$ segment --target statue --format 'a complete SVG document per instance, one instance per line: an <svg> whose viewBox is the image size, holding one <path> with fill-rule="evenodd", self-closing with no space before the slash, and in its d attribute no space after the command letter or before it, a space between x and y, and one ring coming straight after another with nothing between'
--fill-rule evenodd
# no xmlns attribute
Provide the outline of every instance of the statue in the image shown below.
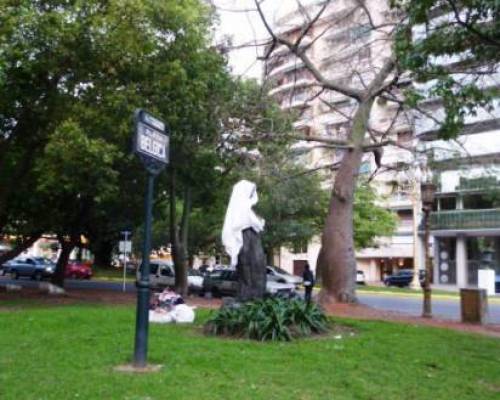
<svg viewBox="0 0 500 400"><path fill-rule="evenodd" d="M236 267L238 278L238 300L243 302L264 297L266 286L266 260L261 242L260 235L264 228L265 221L256 215L252 208L258 201L258 197L255 183L246 180L242 180L234 185L226 213L222 234L222 242L231 259L230 263L231 267Z"/></svg>

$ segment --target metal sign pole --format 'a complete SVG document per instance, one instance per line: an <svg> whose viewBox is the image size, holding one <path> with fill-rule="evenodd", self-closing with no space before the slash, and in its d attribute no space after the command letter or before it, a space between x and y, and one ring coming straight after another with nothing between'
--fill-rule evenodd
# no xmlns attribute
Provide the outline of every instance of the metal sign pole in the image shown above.
<svg viewBox="0 0 500 400"><path fill-rule="evenodd" d="M145 202L145 215L144 238L142 256L142 263L140 271L140 277L137 281L137 305L134 362L134 366L140 368L146 367L147 361L149 317L150 281L149 283L150 265L152 212L154 182L155 176L159 174L169 162L169 138L165 123L143 110L136 110L135 115L135 138L134 149L141 159L148 173L147 188Z"/></svg>
<svg viewBox="0 0 500 400"><path fill-rule="evenodd" d="M147 360L147 349L149 305L150 292L149 287L149 277L150 267L149 259L151 243L152 206L153 198L154 174L148 173L148 179L145 206L145 220L144 239L142 255L142 265L140 279L137 283L137 293L138 291L137 304L136 331L134 359L134 364L139 367L145 367Z"/></svg>
<svg viewBox="0 0 500 400"><path fill-rule="evenodd" d="M126 279L127 259L127 251L128 239L128 235L131 233L127 231L122 232L122 233L124 236L124 242L125 242L123 246L124 265L123 274L123 286L122 288L123 292L126 292Z"/></svg>

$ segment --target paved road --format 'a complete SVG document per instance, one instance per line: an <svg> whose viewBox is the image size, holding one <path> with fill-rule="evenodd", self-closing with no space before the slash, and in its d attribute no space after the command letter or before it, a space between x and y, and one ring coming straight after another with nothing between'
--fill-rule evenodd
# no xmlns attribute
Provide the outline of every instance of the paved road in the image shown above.
<svg viewBox="0 0 500 400"><path fill-rule="evenodd" d="M422 299L412 296L407 296L383 294L371 294L359 293L358 297L361 303L376 308L384 310L400 312L408 315L417 316L421 315L422 311ZM459 299L449 299L435 298L432 302L433 315L437 317L447 319L460 320L460 306ZM500 303L496 301L489 304L489 322L497 324L500 324Z"/></svg>
<svg viewBox="0 0 500 400"><path fill-rule="evenodd" d="M395 295L387 294L374 294L358 293L358 297L361 303L378 309L398 312L414 316L421 316L422 302L421 298L413 296L404 296L400 294ZM459 299L449 299L435 298L432 303L434 316L442 318L456 320L460 320L460 308ZM71 280L67 280L66 284L68 288L83 289L91 289L122 290L122 282L116 282ZM489 320L491 323L500 324L500 302L496 301L489 304ZM0 286L9 283L15 283L27 287L36 287L38 283L29 279L11 280L6 277L0 277ZM127 283L127 291L135 291L135 283Z"/></svg>

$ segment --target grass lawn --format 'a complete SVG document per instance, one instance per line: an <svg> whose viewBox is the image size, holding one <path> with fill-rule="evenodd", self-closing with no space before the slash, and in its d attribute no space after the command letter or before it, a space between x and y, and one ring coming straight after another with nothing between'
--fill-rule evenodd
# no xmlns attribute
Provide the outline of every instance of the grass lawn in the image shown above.
<svg viewBox="0 0 500 400"><path fill-rule="evenodd" d="M101 280L114 281L123 281L123 268L102 267L92 266L93 275L93 279ZM126 276L126 282L134 282L136 278L134 273L130 271L127 271Z"/></svg>
<svg viewBox="0 0 500 400"><path fill-rule="evenodd" d="M341 321L357 329L356 336L336 339L332 336L289 343L260 343L241 340L227 340L203 336L200 332L200 320L196 326L168 326L151 325L149 362L165 365L161 373L133 375L114 372L112 367L130 361L133 348L135 312L131 307L78 306L44 307L25 307L12 311L0 311L0 400L55 399L150 399L339 399L500 399L500 340L457 333L446 330L380 322ZM207 318L208 311L201 311L201 319Z"/></svg>

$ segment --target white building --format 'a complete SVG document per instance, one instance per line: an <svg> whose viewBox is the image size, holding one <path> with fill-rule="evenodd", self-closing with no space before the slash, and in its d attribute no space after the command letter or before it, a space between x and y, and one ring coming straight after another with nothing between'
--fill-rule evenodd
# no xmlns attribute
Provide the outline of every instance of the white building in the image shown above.
<svg viewBox="0 0 500 400"><path fill-rule="evenodd" d="M433 253L436 263L434 283L450 287L473 285L477 282L477 270L483 249L494 251L493 264L500 275L500 207L500 203L486 200L485 187L477 187L482 181L499 188L500 157L499 106L496 102L494 112L480 111L475 117L468 117L467 125L457 142L445 142L436 140L434 120L418 117L413 113L401 113L395 118L397 104L380 100L374 105L369 124L379 131L388 131L388 137L408 148L425 145L434 154L432 166L436 177L440 183L436 212L432 214ZM384 39L384 29L373 31L369 22L377 24L389 21L394 16L383 3L369 0L363 2L371 12L371 22L355 0L342 0L331 3L300 44L320 72L330 79L353 86L363 85L370 77L390 50L390 42ZM413 176L411 167L407 172L385 172L375 176L373 183L385 207L392 209L400 217L396 233L391 238L380 238L376 247L357 251L358 269L364 270L367 281L380 282L384 275L402 268L424 268L422 234L418 229L421 221L421 207L418 176ZM354 109L352 99L337 93L320 93L314 85L315 79L303 63L283 45L273 50L265 68L265 79L270 86L270 94L277 99L283 109L293 109L297 114L296 128L306 134L324 135L340 139L345 138L346 125ZM301 249L282 249L276 262L291 272L300 273L306 260L314 269L320 246L319 237ZM299 160L312 167L331 164L342 158L342 150L331 151L305 141L295 146L305 151ZM294 42L307 22L303 11L292 11L275 20L274 31ZM383 164L395 166L414 163L414 154L399 147L384 148ZM436 120L444 116L438 100L434 100L424 104ZM371 173L376 169L372 155L367 155L360 172ZM484 78L484 86L497 86L500 79L495 75ZM310 5L306 10L312 17L321 5ZM409 79L402 79L401 86L413 84Z"/></svg>

